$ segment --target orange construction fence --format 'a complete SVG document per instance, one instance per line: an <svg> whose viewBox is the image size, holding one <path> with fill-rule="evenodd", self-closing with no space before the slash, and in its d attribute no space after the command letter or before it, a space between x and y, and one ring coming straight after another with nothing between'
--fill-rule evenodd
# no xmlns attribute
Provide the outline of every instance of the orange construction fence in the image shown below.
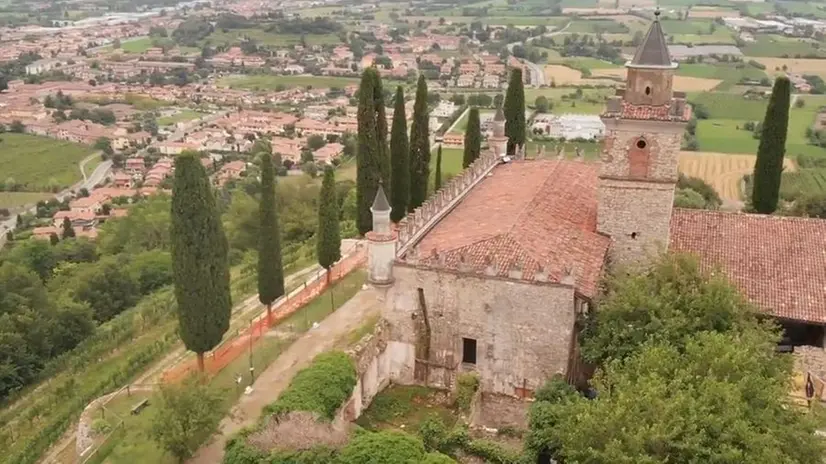
<svg viewBox="0 0 826 464"><path fill-rule="evenodd" d="M292 315L326 290L329 285L325 274L320 274L311 282L291 296L289 295L278 300L273 307L271 320L267 319L265 312L257 317L250 326L246 328L233 338L223 342L210 353L205 354L204 361L205 372L210 375L214 375L247 351L251 343L255 343L270 327ZM366 260L366 253L364 247L360 247L334 265L331 269L331 282L335 283L363 264ZM193 372L197 372L197 360L192 357L183 362L175 365L164 372L162 378L164 382L177 382Z"/></svg>

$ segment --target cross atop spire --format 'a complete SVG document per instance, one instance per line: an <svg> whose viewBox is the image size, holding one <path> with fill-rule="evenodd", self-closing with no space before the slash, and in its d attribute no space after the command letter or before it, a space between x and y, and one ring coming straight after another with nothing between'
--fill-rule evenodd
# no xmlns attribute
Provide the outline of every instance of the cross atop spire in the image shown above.
<svg viewBox="0 0 826 464"><path fill-rule="evenodd" d="M659 19L660 11L658 6L654 13L654 19L644 39L638 48L633 58L627 66L633 67L671 68L676 67L671 60L666 40Z"/></svg>

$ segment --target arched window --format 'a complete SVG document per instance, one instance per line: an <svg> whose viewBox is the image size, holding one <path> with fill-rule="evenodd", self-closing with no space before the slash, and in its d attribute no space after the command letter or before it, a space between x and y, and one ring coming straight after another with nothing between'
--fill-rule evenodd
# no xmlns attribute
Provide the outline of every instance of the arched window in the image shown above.
<svg viewBox="0 0 826 464"><path fill-rule="evenodd" d="M650 144L642 137L634 141L629 151L629 175L632 177L647 177L650 160Z"/></svg>

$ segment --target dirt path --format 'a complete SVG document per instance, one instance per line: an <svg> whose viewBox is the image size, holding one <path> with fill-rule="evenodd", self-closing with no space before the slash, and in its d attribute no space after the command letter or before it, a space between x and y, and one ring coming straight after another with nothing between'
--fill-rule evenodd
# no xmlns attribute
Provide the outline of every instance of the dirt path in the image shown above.
<svg viewBox="0 0 826 464"><path fill-rule="evenodd" d="M248 395L243 395L227 417L220 424L219 431L188 463L193 464L219 464L223 458L225 442L235 433L243 427L253 425L257 420L263 408L277 398L298 371L307 366L316 355L334 348L341 337L360 327L368 319L372 316L380 314L383 297L380 290L368 289L360 292L331 315L322 321L319 326L310 330L297 340L283 353L258 377L253 385L255 389Z"/></svg>

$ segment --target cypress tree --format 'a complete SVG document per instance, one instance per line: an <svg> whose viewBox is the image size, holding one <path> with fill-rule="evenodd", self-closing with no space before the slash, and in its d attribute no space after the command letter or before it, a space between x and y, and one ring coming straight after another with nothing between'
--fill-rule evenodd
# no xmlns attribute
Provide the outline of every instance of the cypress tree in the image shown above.
<svg viewBox="0 0 826 464"><path fill-rule="evenodd" d="M405 216L410 198L410 183L409 148L403 86L399 85L395 97L395 105L391 131L390 148L392 169L391 184L391 220L398 222Z"/></svg>
<svg viewBox="0 0 826 464"><path fill-rule="evenodd" d="M424 76L420 74L417 86L410 140L410 199L408 211L412 211L423 204L426 198L429 179L430 148L427 106L427 86Z"/></svg>
<svg viewBox="0 0 826 464"><path fill-rule="evenodd" d="M176 158L171 207L171 250L173 277L179 324L179 333L186 348L197 353L199 370L204 371L203 355L218 344L229 327L231 309L230 280L228 260L228 244L222 225L215 198L206 173L195 153L185 153Z"/></svg>
<svg viewBox="0 0 826 464"><path fill-rule="evenodd" d="M514 68L511 72L510 79L504 103L503 110L506 119L505 126L505 134L508 138L507 149L508 156L514 156L517 146L521 146L525 143L526 131L525 103L523 79L521 68Z"/></svg>
<svg viewBox="0 0 826 464"><path fill-rule="evenodd" d="M435 172L435 178L434 191L438 191L441 187L442 182L441 175L442 151L442 146L443 145L439 144L437 152Z"/></svg>
<svg viewBox="0 0 826 464"><path fill-rule="evenodd" d="M68 218L64 218L62 225L62 239L72 238L76 236L76 235L70 220Z"/></svg>
<svg viewBox="0 0 826 464"><path fill-rule="evenodd" d="M779 190L781 181L790 107L790 82L787 77L783 76L776 79L766 112L762 127L761 135L754 172L752 199L753 208L759 213L770 214L776 210L779 197Z"/></svg>
<svg viewBox="0 0 826 464"><path fill-rule="evenodd" d="M280 233L275 202L275 191L274 170L272 158L268 153L261 153L261 197L259 205L259 212L260 230L258 240L258 287L259 301L267 307L267 319L271 320L272 303L285 293L285 289L280 240Z"/></svg>
<svg viewBox="0 0 826 464"><path fill-rule="evenodd" d="M339 213L338 202L336 198L334 172L331 167L326 167L324 174L320 196L318 215L318 230L316 235L318 264L327 270L327 283L331 282L331 274L330 270L334 263L341 259L341 240L339 228Z"/></svg>
<svg viewBox="0 0 826 464"><path fill-rule="evenodd" d="M479 112L478 108L474 107L469 110L468 121L464 139L464 147L463 168L467 168L469 166L480 156L481 150L481 144L482 138Z"/></svg>
<svg viewBox="0 0 826 464"><path fill-rule="evenodd" d="M387 142L387 124L383 93L380 77L377 70L371 67L365 70L363 74L359 91L358 122L357 186L357 229L362 235L371 230L372 226L372 216L369 209L378 188L379 180L389 183L390 169Z"/></svg>

